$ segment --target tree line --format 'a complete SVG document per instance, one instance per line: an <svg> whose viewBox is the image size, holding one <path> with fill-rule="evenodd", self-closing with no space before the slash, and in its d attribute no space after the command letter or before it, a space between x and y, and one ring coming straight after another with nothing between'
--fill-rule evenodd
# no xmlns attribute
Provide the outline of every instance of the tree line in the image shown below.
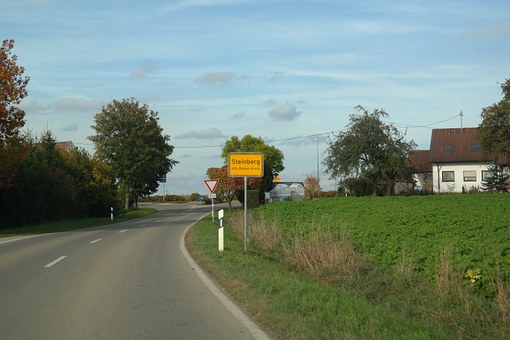
<svg viewBox="0 0 510 340"><path fill-rule="evenodd" d="M20 132L25 123L25 113L18 105L28 94L26 87L30 78L24 75L24 68L17 64L17 56L11 53L15 40L3 40L0 50L0 228L66 218L107 215L112 207L118 211L137 204L138 198L156 192L161 179L179 163L170 158L174 149L159 123L158 113L132 98L115 100L104 106L95 116L93 128L96 134L89 137L95 147L94 156L77 147L60 148L50 130L37 137ZM346 130L330 137L323 162L325 173L340 181L339 190L346 188L356 195L393 195L394 182L412 180L413 170L408 162L416 145L391 124L382 121L389 116L382 108L371 111L357 105L357 114L351 114ZM507 190L506 178L502 173L503 165L507 165L510 157L510 79L502 83L503 97L501 101L483 109L478 138L484 152L494 160L494 175L487 185L487 190ZM264 201L264 194L271 190L274 177L284 170L284 156L282 151L265 143L263 138L247 135L242 138L234 136L226 142L221 154L226 164L229 152L262 152L264 156L264 172L262 178L250 180L248 186L255 192L250 199L257 202ZM208 168L207 175L211 178L221 178L218 190L222 199L230 203L234 198L241 198L242 179L229 179L225 165L219 168ZM318 197L320 192L319 180L308 174L305 184L310 198ZM507 164L500 163L502 153Z"/></svg>
<svg viewBox="0 0 510 340"><path fill-rule="evenodd" d="M24 68L17 64L17 56L11 53L15 40L4 40L0 52L0 229L60 219L109 215L112 207L116 212L126 210L133 202L136 206L139 197L155 192L158 187L158 180L165 176L178 162L170 158L174 147L169 144L170 138L159 125L157 113L132 98L114 100L105 106L95 116L93 128L97 134L89 137L95 147L94 155L71 144L61 147L49 130L37 138L20 131L25 123L25 112L19 108L20 101L28 95L26 88L30 78L24 75Z"/></svg>
<svg viewBox="0 0 510 340"><path fill-rule="evenodd" d="M0 204L2 211L0 218L0 227L13 227L62 219L98 216L107 216L110 212L110 208L114 206L117 212L119 206L116 194L115 178L111 166L91 156L84 150L71 145L67 148L60 147L53 136L49 130L37 138L22 136L18 150L23 156L17 164L16 171L9 184L0 188Z"/></svg>

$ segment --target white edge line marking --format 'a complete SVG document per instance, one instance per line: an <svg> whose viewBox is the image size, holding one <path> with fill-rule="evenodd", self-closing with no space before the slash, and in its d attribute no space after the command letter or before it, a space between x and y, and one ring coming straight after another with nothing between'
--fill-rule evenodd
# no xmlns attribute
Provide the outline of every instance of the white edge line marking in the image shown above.
<svg viewBox="0 0 510 340"><path fill-rule="evenodd" d="M96 243L102 240L102 238L98 238L100 239L97 239L93 241L89 242L92 244Z"/></svg>
<svg viewBox="0 0 510 340"><path fill-rule="evenodd" d="M256 339L265 339L269 340L271 338L254 322L236 305L213 283L207 275L192 258L185 246L185 236L187 232L196 222L187 227L182 234L180 241L180 245L181 251L198 276L205 285L242 325L246 327ZM207 213L198 220L210 215L210 213Z"/></svg>
<svg viewBox="0 0 510 340"><path fill-rule="evenodd" d="M65 259L68 256L62 256L58 258L52 262L46 265L45 264L45 268L49 268L61 261Z"/></svg>
<svg viewBox="0 0 510 340"><path fill-rule="evenodd" d="M38 237L46 235L50 235L49 233L47 234L42 234L32 235L21 237L20 237L9 239L5 241L1 241L0 244L4 244L12 242L18 241L35 237Z"/></svg>
<svg viewBox="0 0 510 340"><path fill-rule="evenodd" d="M119 231L119 233L123 233L128 231L128 229L124 229L124 230Z"/></svg>

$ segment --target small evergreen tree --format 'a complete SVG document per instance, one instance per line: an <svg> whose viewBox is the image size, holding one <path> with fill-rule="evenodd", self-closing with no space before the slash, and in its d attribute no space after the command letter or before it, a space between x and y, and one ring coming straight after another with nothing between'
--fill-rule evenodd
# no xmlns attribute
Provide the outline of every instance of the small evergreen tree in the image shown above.
<svg viewBox="0 0 510 340"><path fill-rule="evenodd" d="M488 168L489 174L486 178L486 180L482 182L482 189L486 191L495 192L508 192L508 185L509 175L504 173L503 166L497 163L492 163Z"/></svg>

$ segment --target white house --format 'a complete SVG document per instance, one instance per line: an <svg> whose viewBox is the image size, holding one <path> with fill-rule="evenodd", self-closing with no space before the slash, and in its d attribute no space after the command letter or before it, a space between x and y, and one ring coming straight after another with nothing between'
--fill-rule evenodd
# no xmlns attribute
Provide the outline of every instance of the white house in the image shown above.
<svg viewBox="0 0 510 340"><path fill-rule="evenodd" d="M490 174L488 167L492 162L488 157L481 152L477 139L477 128L448 128L446 129L433 129L431 137L430 150L419 150L414 152L411 158L411 163L416 171L414 177L417 189L429 190L438 193L458 193L471 190L477 190L481 188L483 183ZM503 156L498 158L498 163L508 166L507 158ZM508 167L505 167L505 171L508 171Z"/></svg>

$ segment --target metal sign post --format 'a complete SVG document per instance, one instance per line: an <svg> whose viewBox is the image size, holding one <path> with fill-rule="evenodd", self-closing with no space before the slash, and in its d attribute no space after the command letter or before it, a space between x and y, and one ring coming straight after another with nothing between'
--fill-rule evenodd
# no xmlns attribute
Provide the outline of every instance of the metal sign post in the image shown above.
<svg viewBox="0 0 510 340"><path fill-rule="evenodd" d="M209 180L204 180L204 182L209 190L211 194L210 193L209 198L211 199L212 211L211 209L212 220L213 224L214 222L214 198L216 198L215 190L219 182L219 179L207 179Z"/></svg>
<svg viewBox="0 0 510 340"><path fill-rule="evenodd" d="M214 198L216 198L216 194L210 194L209 197L211 200L211 207L212 209L211 208L212 221L214 224Z"/></svg>
<svg viewBox="0 0 510 340"><path fill-rule="evenodd" d="M247 217L247 177L263 177L264 171L264 159L263 154L259 152L241 153L234 153L228 153L228 177L240 177L244 178L244 251L247 251L248 234Z"/></svg>
<svg viewBox="0 0 510 340"><path fill-rule="evenodd" d="M248 234L247 217L247 178L245 175L244 180L244 251L248 250L247 249Z"/></svg>

